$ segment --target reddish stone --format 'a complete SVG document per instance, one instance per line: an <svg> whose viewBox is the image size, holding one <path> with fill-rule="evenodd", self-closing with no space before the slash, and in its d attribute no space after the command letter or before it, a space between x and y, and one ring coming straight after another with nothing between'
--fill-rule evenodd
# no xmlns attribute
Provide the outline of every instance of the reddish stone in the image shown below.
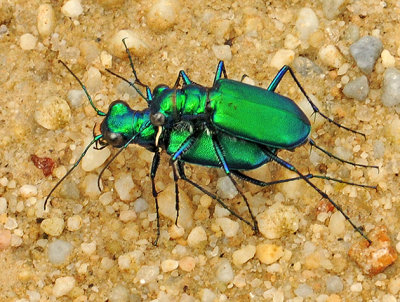
<svg viewBox="0 0 400 302"><path fill-rule="evenodd" d="M43 171L44 176L46 177L52 174L53 168L54 170L55 165L54 161L50 158L46 157L42 158L37 156L33 154L32 156L31 154L31 159L35 166Z"/></svg>
<svg viewBox="0 0 400 302"><path fill-rule="evenodd" d="M372 241L371 245L367 240L363 239L353 244L348 253L351 258L363 269L364 273L371 275L375 275L382 272L396 260L398 256L396 250L392 245L390 238L389 238L386 226L382 225L374 228L367 236Z"/></svg>

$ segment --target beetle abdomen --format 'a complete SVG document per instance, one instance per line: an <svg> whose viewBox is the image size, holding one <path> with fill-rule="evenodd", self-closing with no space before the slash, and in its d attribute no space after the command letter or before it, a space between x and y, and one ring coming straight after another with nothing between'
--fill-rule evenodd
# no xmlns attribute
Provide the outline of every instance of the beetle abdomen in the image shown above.
<svg viewBox="0 0 400 302"><path fill-rule="evenodd" d="M214 125L219 129L232 135L261 144L271 147L281 149L292 149L302 144L306 141L311 129L310 123L308 119L302 111L291 99L268 90L227 79L220 79L210 91L210 105L213 111L211 119Z"/></svg>

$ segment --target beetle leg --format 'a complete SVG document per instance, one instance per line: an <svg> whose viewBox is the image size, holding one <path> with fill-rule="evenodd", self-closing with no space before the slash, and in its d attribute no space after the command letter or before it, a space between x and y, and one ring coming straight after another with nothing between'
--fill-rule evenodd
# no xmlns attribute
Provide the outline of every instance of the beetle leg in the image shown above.
<svg viewBox="0 0 400 302"><path fill-rule="evenodd" d="M315 185L304 175L295 168L294 166L287 162L282 159L276 155L267 148L263 148L266 154L274 161L285 168L295 173L315 190L321 195L321 197L327 200L341 213L354 229L356 231L370 243L372 243L370 239L364 234L362 230L353 223L348 215L343 211L341 207L332 200L326 193L322 191Z"/></svg>
<svg viewBox="0 0 400 302"><path fill-rule="evenodd" d="M218 203L232 215L234 216L251 227L254 228L254 226L248 221L242 217L233 210L228 207L223 201L214 194L210 192L204 188L187 177L184 171L184 162L178 159L177 164L179 176L181 179L187 182L198 189L202 192L218 202Z"/></svg>
<svg viewBox="0 0 400 302"><path fill-rule="evenodd" d="M110 70L110 69L106 68L106 71L121 79L127 83L136 90L136 91L147 103L151 102L153 97L152 96L150 88L146 85L144 84L138 79L136 71L133 62L131 54L126 44L125 39L127 38L123 38L122 41L125 47L126 52L128 56L133 74L135 78L134 82L132 82ZM135 84L136 84L146 89L146 97Z"/></svg>
<svg viewBox="0 0 400 302"><path fill-rule="evenodd" d="M291 67L284 65L277 74L267 89L268 91L272 91L274 92L277 87L285 74L288 71L298 87L301 91L303 95L304 95L311 106L314 112L314 113L318 114L328 121L328 122L332 123L338 127L354 133L357 134L362 135L365 139L365 134L344 126L336 122L324 114L320 112L319 108L314 104L301 85L294 73Z"/></svg>
<svg viewBox="0 0 400 302"><path fill-rule="evenodd" d="M179 73L178 77L173 87L173 89L177 89L180 85L180 84L181 78L183 82L183 86L185 86L193 83L186 74L184 70L180 70Z"/></svg>
<svg viewBox="0 0 400 302"><path fill-rule="evenodd" d="M223 149L221 145L215 132L216 131L212 131L212 140L215 151L218 158L226 174L230 179L245 202L253 222L253 229L257 234L259 230L257 221L254 216L252 212L248 201L246 197L235 181L232 176L224 155Z"/></svg>
<svg viewBox="0 0 400 302"><path fill-rule="evenodd" d="M157 246L158 240L160 236L160 222L158 198L158 193L156 190L155 183L155 179L156 173L158 169L160 161L160 154L161 148L157 147L154 153L154 154L151 167L151 171L150 175L152 188L152 194L155 201L156 210L157 226L157 235L155 240L153 243L154 246Z"/></svg>
<svg viewBox="0 0 400 302"><path fill-rule="evenodd" d="M131 54L128 47L127 46L126 41L125 43L126 38L123 38L122 41L124 45L126 52L127 53L130 64L133 74L135 78L135 83L145 88L147 87L149 87L144 84L138 79L137 75L133 62Z"/></svg>
<svg viewBox="0 0 400 302"><path fill-rule="evenodd" d="M243 82L245 78L249 77L248 76L247 74L243 74L241 78L240 82Z"/></svg>
<svg viewBox="0 0 400 302"><path fill-rule="evenodd" d="M357 167L376 168L379 172L379 167L374 165L369 165L359 164L345 160L327 151L321 147L316 144L312 139L309 139L309 142L311 146L313 146L330 157L335 159L341 162L349 164L354 166Z"/></svg>
<svg viewBox="0 0 400 302"><path fill-rule="evenodd" d="M224 63L223 61L219 61L215 75L215 76L213 83L213 87L217 81L221 78L221 77L223 73L224 78L228 78L227 75Z"/></svg>
<svg viewBox="0 0 400 302"><path fill-rule="evenodd" d="M231 173L247 182L263 187L277 184L289 182L303 179L300 176L291 178L273 181L269 182L265 182L251 177L242 173L242 172L235 170L231 170ZM340 179L332 178L328 176L321 175L317 175L309 173L303 176L308 179L314 178L323 179L330 181L361 187L366 188L376 189L376 186L365 185L351 182L344 181Z"/></svg>
<svg viewBox="0 0 400 302"><path fill-rule="evenodd" d="M201 133L202 132L198 131L192 134L187 138L185 140L178 149L171 157L170 161L170 165L172 166L174 178L175 186L175 199L176 217L175 224L177 225L178 220L179 216L179 199L178 176L175 165L175 161L191 147Z"/></svg>

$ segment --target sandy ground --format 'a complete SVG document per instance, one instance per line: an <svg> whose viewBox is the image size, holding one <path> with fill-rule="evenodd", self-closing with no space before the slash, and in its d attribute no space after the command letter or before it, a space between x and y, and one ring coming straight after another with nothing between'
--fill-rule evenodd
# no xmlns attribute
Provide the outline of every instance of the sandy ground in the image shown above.
<svg viewBox="0 0 400 302"><path fill-rule="evenodd" d="M78 157L91 137L94 124L101 121L83 96L81 103L71 104L67 95L71 89L80 90L79 85L57 60L62 59L82 79L99 108L105 111L114 99L125 99L136 109L144 109L146 104L118 79L106 73L105 66L131 79L129 61L111 44L116 33L124 29L131 29L142 43L134 52L134 62L141 81L152 88L161 83L173 85L180 69L184 69L191 79L206 86L211 86L223 44L227 50L224 58L229 77L238 80L246 73L256 85L266 87L278 70L272 60L278 51L292 45L293 57L305 56L321 68L321 72L298 76L305 90L319 101L320 109L336 121L366 134L366 139L325 123L317 122L312 131L312 138L325 148L350 160L380 166L380 172L345 165L321 154L312 161L308 145L279 155L305 173L327 173L333 177L379 186L377 190L360 189L319 180L314 182L341 205L356 224L363 225L367 231L377 225L386 224L394 246L399 240L398 197L399 141L397 109L382 106L381 98L385 66L379 57L373 72L368 77L370 92L366 101L346 98L341 91L346 82L362 75L349 53L351 42L345 37L351 24L359 27L359 36L372 35L378 37L394 59L394 66L398 68L400 51L399 4L394 1L344 1L337 15L328 20L321 1L197 1L163 2L173 11L169 21L162 22L154 16L152 1L82 1L83 12L76 17L69 18L61 10L61 1L50 1L55 16L48 34L38 32L38 11L41 1L1 1L0 6L0 22L2 29L0 40L0 194L8 203L0 217L0 228L11 231L11 245L1 251L0 301L150 301L156 299L160 301L264 301L337 301L395 301L399 298L398 261L377 276L367 276L347 255L348 248L360 238L347 223L342 233L332 234L328 216L322 223L316 213L321 197L302 181L263 189L239 182L258 214L279 200L299 211L299 230L272 240L254 234L248 226L231 217L240 227L231 239L220 229L214 214L215 203L200 203L204 194L180 182L180 190L187 193L192 215L183 237L170 240L172 221L162 216L159 247L150 244L156 235L155 209L148 175L152 154L139 146L131 146L117 158L103 176L104 195L90 191L84 181L100 173L101 167L87 173L79 167L66 181L66 185L55 193L51 208L45 214L41 209L44 199L60 177ZM70 110L70 119L57 125L57 129L47 129L38 124L34 116L44 102L55 97L65 100ZM233 253L246 246L258 246L264 242L282 248L284 255L270 265L262 263L256 255L240 266L233 263ZM301 41L296 25L299 9L310 7L318 17L319 25L313 36ZM187 173L197 182L214 191L222 171L191 165ZM48 245L56 239L68 241L73 249L63 264L55 265L48 260ZM349 64L344 74L320 59L319 48L333 44L341 51L340 65ZM272 162L253 174L262 180L287 178L290 174ZM157 189L162 191L173 183L168 157L164 154L157 178ZM54 236L44 233L40 226L43 218L63 218L65 226L61 234ZM32 154L53 159L57 166L52 176L46 177L31 161ZM132 176L134 186L126 202L114 189L115 182L128 173ZM289 76L279 85L278 92L299 102L303 97ZM196 247L188 245L187 236L196 225L205 231L207 240ZM139 213L134 213L134 202L139 196L147 201L149 209ZM333 276L339 276L343 289L332 290L328 285ZM238 195L230 204L248 218ZM166 260L175 260L179 265L168 272L162 264ZM227 280L216 274L221 270L221 263L228 263ZM29 184L38 189L36 193L22 193L21 186ZM20 43L25 39L33 41L33 50ZM56 287L56 281L69 287L65 292ZM82 222L76 231L71 217ZM81 245L95 242L95 251ZM384 144L384 153L373 150ZM284 44L291 39L300 43ZM90 81L93 71L97 80ZM306 294L298 291L306 286Z"/></svg>

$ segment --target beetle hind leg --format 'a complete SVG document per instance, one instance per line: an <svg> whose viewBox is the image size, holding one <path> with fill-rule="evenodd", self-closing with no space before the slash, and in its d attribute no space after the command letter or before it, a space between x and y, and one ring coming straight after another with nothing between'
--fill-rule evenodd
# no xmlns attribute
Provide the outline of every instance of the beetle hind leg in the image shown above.
<svg viewBox="0 0 400 302"><path fill-rule="evenodd" d="M342 125L330 118L319 110L319 109L312 101L298 80L293 71L292 68L287 65L284 65L276 75L275 77L270 84L267 89L269 91L273 91L273 93L281 81L284 75L289 71L290 74L292 78L302 93L304 95L311 106L314 112L318 114L324 118L324 119L340 128L341 128L356 134L361 135L365 138L365 134Z"/></svg>
<svg viewBox="0 0 400 302"><path fill-rule="evenodd" d="M264 148L264 150L269 157L274 161L285 168L295 173L303 180L322 196L321 197L329 201L345 218L350 224L353 228L356 231L371 244L371 240L367 237L361 229L361 228L356 226L352 221L349 216L345 213L341 207L337 204L324 192L320 189L314 184L304 175L288 162L285 161L266 148Z"/></svg>

